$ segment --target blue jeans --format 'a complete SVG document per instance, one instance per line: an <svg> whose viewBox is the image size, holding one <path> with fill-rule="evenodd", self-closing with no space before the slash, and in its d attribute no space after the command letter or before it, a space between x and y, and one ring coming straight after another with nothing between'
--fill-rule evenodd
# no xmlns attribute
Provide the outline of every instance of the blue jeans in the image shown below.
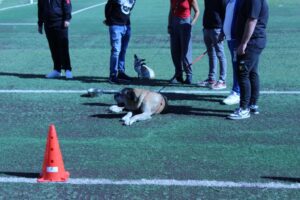
<svg viewBox="0 0 300 200"><path fill-rule="evenodd" d="M117 74L121 72L125 73L125 56L131 34L131 28L130 26L122 25L113 25L109 27L110 40L111 46L110 67L110 76L117 76Z"/></svg>
<svg viewBox="0 0 300 200"><path fill-rule="evenodd" d="M237 41L234 39L226 41L228 42L228 46L230 51L232 64L233 74L233 82L232 91L238 94L239 95L240 93L240 89L238 81L237 68L238 70L237 54L236 55L237 47Z"/></svg>
<svg viewBox="0 0 300 200"><path fill-rule="evenodd" d="M170 35L171 48L171 52L173 63L175 67L175 76L178 77L182 77L183 71L184 70L187 76L192 76L192 44L191 33L192 29L191 22L191 18L187 18L183 19L173 16L172 18L171 25L172 29Z"/></svg>
<svg viewBox="0 0 300 200"><path fill-rule="evenodd" d="M208 78L211 80L216 80L216 71L218 63L218 59L219 60L220 68L220 74L219 79L225 81L226 78L227 64L226 56L225 55L223 42L216 43L218 42L221 31L221 29L205 29L203 30L204 40L208 52L209 64L209 71Z"/></svg>

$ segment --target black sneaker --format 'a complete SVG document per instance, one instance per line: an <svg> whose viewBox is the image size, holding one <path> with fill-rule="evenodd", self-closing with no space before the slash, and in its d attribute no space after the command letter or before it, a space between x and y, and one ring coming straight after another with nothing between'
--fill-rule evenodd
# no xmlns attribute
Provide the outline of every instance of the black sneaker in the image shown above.
<svg viewBox="0 0 300 200"><path fill-rule="evenodd" d="M249 109L250 107L250 112L255 115L259 114L259 107L256 105L250 105Z"/></svg>
<svg viewBox="0 0 300 200"><path fill-rule="evenodd" d="M192 76L189 75L186 77L186 81L185 79L184 84L192 84Z"/></svg>
<svg viewBox="0 0 300 200"><path fill-rule="evenodd" d="M127 84L130 82L128 80L120 79L114 76L110 76L108 80L109 83L114 84Z"/></svg>
<svg viewBox="0 0 300 200"><path fill-rule="evenodd" d="M172 80L171 78L169 82L172 84L182 83L183 85L184 81L182 77L183 76L178 76L174 75L172 78Z"/></svg>
<svg viewBox="0 0 300 200"><path fill-rule="evenodd" d="M117 78L120 79L126 80L129 81L133 79L127 75L123 72L119 72Z"/></svg>

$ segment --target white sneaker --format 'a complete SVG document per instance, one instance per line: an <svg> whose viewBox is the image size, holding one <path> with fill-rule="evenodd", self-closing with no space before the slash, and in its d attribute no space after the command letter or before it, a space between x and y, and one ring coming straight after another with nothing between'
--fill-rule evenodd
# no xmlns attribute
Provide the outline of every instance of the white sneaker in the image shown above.
<svg viewBox="0 0 300 200"><path fill-rule="evenodd" d="M45 76L47 77L45 78L57 78L61 77L61 73L55 70L54 70Z"/></svg>
<svg viewBox="0 0 300 200"><path fill-rule="evenodd" d="M228 97L223 100L223 103L227 105L231 105L238 104L240 101L240 97L236 92L232 92Z"/></svg>
<svg viewBox="0 0 300 200"><path fill-rule="evenodd" d="M65 73L66 78L68 79L72 79L73 77L72 72L70 70L66 70Z"/></svg>
<svg viewBox="0 0 300 200"><path fill-rule="evenodd" d="M235 120L246 119L250 117L250 109L246 109L238 108L234 113L230 114L227 118L233 120Z"/></svg>

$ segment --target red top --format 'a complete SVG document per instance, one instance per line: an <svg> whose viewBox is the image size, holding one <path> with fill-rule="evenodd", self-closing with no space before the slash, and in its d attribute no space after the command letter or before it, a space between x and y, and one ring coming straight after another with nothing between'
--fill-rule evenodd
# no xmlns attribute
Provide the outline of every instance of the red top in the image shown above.
<svg viewBox="0 0 300 200"><path fill-rule="evenodd" d="M176 16L180 18L187 18L191 16L191 6L192 0L170 0L171 2L171 9L172 15Z"/></svg>

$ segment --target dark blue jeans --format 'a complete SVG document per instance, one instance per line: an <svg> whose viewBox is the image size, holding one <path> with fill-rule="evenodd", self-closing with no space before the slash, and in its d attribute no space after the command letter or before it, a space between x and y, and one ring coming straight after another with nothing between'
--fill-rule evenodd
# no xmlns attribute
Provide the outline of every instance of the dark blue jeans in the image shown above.
<svg viewBox="0 0 300 200"><path fill-rule="evenodd" d="M113 25L109 27L110 39L111 46L110 67L110 76L115 76L120 72L125 72L125 56L131 34L131 28L130 26L122 25Z"/></svg>
<svg viewBox="0 0 300 200"><path fill-rule="evenodd" d="M244 109L248 108L251 105L256 105L259 97L259 79L258 68L259 58L261 53L263 49L252 46L248 46L244 55L238 56L238 79L240 87L240 107Z"/></svg>
<svg viewBox="0 0 300 200"><path fill-rule="evenodd" d="M191 19L189 18L184 19L173 16L172 18L171 27L172 29L170 35L171 48L171 52L173 63L175 67L175 76L177 77L181 77L183 73L183 69L188 77L192 75L192 43L191 32L192 28L191 23Z"/></svg>
<svg viewBox="0 0 300 200"><path fill-rule="evenodd" d="M237 47L237 41L234 39L226 41L228 42L228 46L230 51L232 64L233 74L233 82L232 91L238 94L239 95L240 93L240 89L238 81L237 68L238 70L237 54L236 55Z"/></svg>

